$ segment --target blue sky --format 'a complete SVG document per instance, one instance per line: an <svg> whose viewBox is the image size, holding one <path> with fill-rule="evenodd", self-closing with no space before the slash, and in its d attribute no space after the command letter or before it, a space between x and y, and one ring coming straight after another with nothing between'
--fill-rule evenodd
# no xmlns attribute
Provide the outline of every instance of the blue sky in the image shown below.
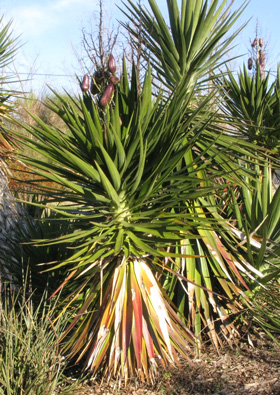
<svg viewBox="0 0 280 395"><path fill-rule="evenodd" d="M21 35L20 40L23 45L15 61L16 70L21 74L22 79L26 78L26 73L33 72L33 82L26 85L27 89L32 88L41 92L45 92L45 84L47 83L57 88L63 86L67 89L74 89L75 82L73 78L52 76L39 76L35 74L72 74L79 73L78 66L73 47L79 52L83 27L90 26L90 21L94 22L96 14L98 1L76 0L1 0L1 12L7 20L13 18L13 27L16 35ZM269 61L267 66L273 70L276 70L277 61L280 63L280 47L279 43L280 31L279 15L280 11L279 0L251 0L240 20L239 25L251 19L244 31L240 34L234 54L246 53L250 45L249 40L254 38L256 24L258 20L259 33L268 43L268 53ZM117 26L115 19L123 17L114 4L120 4L120 0L115 3L108 0L104 0L105 17ZM235 9L242 5L243 0L235 0L233 8ZM159 7L163 8L166 0L158 0ZM243 58L246 62L247 55Z"/></svg>

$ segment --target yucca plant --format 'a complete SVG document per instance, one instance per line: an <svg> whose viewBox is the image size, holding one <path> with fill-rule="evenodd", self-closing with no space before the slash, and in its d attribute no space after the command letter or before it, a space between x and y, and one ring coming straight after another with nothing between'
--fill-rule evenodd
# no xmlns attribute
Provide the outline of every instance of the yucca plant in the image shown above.
<svg viewBox="0 0 280 395"><path fill-rule="evenodd" d="M5 68L11 64L18 49L18 39L13 37L13 33L11 27L13 22L4 23L3 15L0 19L0 66L2 73L0 79L1 92L0 99L0 121L2 125L6 118L13 108L13 104L11 98L16 96L16 92L8 88L8 84L14 83L14 76L9 76L5 75ZM14 148L14 141L10 135L5 132L5 128L2 127L0 135L0 153L1 159L10 151Z"/></svg>
<svg viewBox="0 0 280 395"><path fill-rule="evenodd" d="M260 272L264 282L270 278L273 272L276 279L279 273L279 230L280 220L278 207L279 203L280 193L279 189L273 192L273 185L272 164L267 159L267 163L259 165L258 160L251 164L256 174L256 179L244 178L245 185L241 187L227 187L227 202L225 206L225 214L229 219L235 218L235 233L238 229L243 232L243 240L239 246L246 246L247 250L247 258L255 268ZM258 255L254 256L252 252L255 248L259 249ZM269 272L270 276L266 277Z"/></svg>
<svg viewBox="0 0 280 395"><path fill-rule="evenodd" d="M0 66L3 72L7 66L11 64L18 49L18 38L13 37L12 25L12 21L5 23L3 15L0 19L0 57ZM4 72L0 78L1 92L0 107L0 111L1 121L6 118L6 114L10 112L11 108L11 100L10 102L11 95L15 95L15 91L11 91L7 86L7 84L13 82L13 77L6 76ZM4 144L8 143L9 136L5 136L6 143L3 142L1 137L0 143ZM6 147L10 149L10 146Z"/></svg>
<svg viewBox="0 0 280 395"><path fill-rule="evenodd" d="M192 348L198 341L179 316L162 286L162 281L168 272L180 277L181 281L187 281L179 272L176 262L177 257L188 259L195 256L177 249L179 243L188 246L188 240L198 237L195 232L215 226L215 220L210 220L196 211L195 202L220 186L214 179L221 172L211 168L207 173L207 182L203 183L198 175L205 167L204 157L198 155L191 164L182 162L183 157L191 152L207 124L207 106L212 97L207 97L192 116L186 116L192 95L185 95L185 81L179 84L168 102L160 96L153 100L152 93L151 72L148 70L142 90L138 90L135 68L130 85L124 63L122 80L111 104L101 109L86 91L80 99L73 98L67 102L62 99L59 105L49 103L49 107L63 119L68 129L68 133L44 123L41 119L34 117L38 125L33 127L23 125L33 138L22 137L24 143L46 157L49 161L22 156L22 160L44 179L61 185L58 189L44 187L49 209L55 211L59 220L71 221L74 231L49 240L37 240L38 245L66 244L73 249L72 255L64 261L54 263L50 270L65 268L69 273L57 291L61 290L65 298L61 303L59 316L69 309L73 312L73 318L64 335L66 342L64 350L70 357L77 356L78 360L85 358L86 367L95 373L101 368L108 377L126 378L136 374L141 379L152 379L156 365L178 362L178 353L188 358ZM194 202L194 210L186 210L186 202Z"/></svg>
<svg viewBox="0 0 280 395"><path fill-rule="evenodd" d="M275 343L279 345L278 335L280 330L280 326L279 313L280 305L279 284L275 283L266 284L266 288L262 287L256 293L254 298L248 306L246 310L245 314L252 324L257 328L262 328L266 333Z"/></svg>
<svg viewBox="0 0 280 395"><path fill-rule="evenodd" d="M227 193L223 197L224 203L224 216L234 221L235 232L242 233L243 240L237 246L244 257L254 267L256 279L250 286L253 294L248 305L252 321L263 327L266 332L279 330L279 323L277 319L279 300L278 287L280 267L279 252L279 228L280 224L279 209L280 189L275 188L274 181L275 172L279 167L278 159L279 143L279 70L276 79L271 81L271 76L258 68L258 62L254 74L250 75L245 66L240 71L237 78L229 71L219 83L222 88L223 102L221 109L232 124L236 133L241 139L253 142L261 149L258 154L251 162L247 164L243 161L253 157L248 152L239 163L253 173L254 177L244 177L244 186L227 186ZM269 156L265 157L265 152L269 152ZM273 299L268 295L273 292ZM253 254L258 249L258 255Z"/></svg>
<svg viewBox="0 0 280 395"><path fill-rule="evenodd" d="M241 27L229 35L229 31L233 27L246 6L246 0L237 11L231 12L231 6L227 7L227 0L220 1L216 0L207 1L203 0L182 0L180 8L176 0L166 0L168 13L169 25L166 21L158 5L155 0L149 0L150 11L129 0L123 6L122 10L128 19L128 23L122 23L137 43L140 39L143 47L143 56L152 66L156 81L160 82L168 89L172 90L187 73L189 77L186 81L186 92L196 89L198 91L209 86L209 82L213 79L213 72L228 61L225 57L228 53L230 46L242 28Z"/></svg>
<svg viewBox="0 0 280 395"><path fill-rule="evenodd" d="M215 169L217 183L225 184L223 188L240 186L246 188L246 181L257 177L251 169L251 164L259 155L257 146L244 139L240 139L240 135L229 118L217 110L220 98L214 95L215 88L220 88L215 82L222 73L222 68L228 60L226 53L240 29L227 35L246 6L246 2L236 11L232 12L225 4L228 2L183 0L180 8L176 0L166 0L170 25L165 20L155 0L149 0L150 10L135 5L130 0L123 9L132 24L124 24L137 43L143 44L143 56L150 60L154 71L154 85L164 85L166 96L187 75L185 91L195 89L196 95L189 107L188 118L191 114L195 123L195 113L206 94L213 93L213 99L207 109L211 116L208 123L202 130L200 139L195 141L192 149L187 152L182 159L181 166L192 170L201 181L201 185L209 188L208 178L209 170ZM235 313L243 309L239 301L251 281L256 281L257 274L252 264L260 246L254 247L250 257L238 248L244 231L233 227L235 218L224 215L224 201L228 201L224 193L209 194L185 203L186 213L194 213L203 219L211 218L219 223L218 227L210 229L196 229L196 238L186 241L183 246L177 245L177 252L191 254L193 258L186 259L178 258L176 264L182 274L189 278L189 283L183 285L178 277L170 273L164 283L165 290L176 305L183 316L188 317L188 323L198 336L203 332L207 331L213 344L217 347L223 344L221 340L224 336L231 345L238 334L233 324ZM196 160L204 159L205 166L196 172ZM224 299L215 295L215 291L227 298ZM196 285L206 287L207 291Z"/></svg>
<svg viewBox="0 0 280 395"><path fill-rule="evenodd" d="M271 82L271 76L269 72L265 76L261 74L258 68L255 73L250 75L245 65L236 78L232 72L228 70L227 75L218 82L222 89L223 99L222 111L235 122L235 128L241 138L253 142L259 146L270 150L276 154L279 149L279 133L280 115L279 111L280 105L280 74L278 70L276 79Z"/></svg>
<svg viewBox="0 0 280 395"><path fill-rule="evenodd" d="M0 245L0 254L5 257L5 263L4 267L8 269L10 280L7 284L9 288L11 285L17 289L22 287L22 278L28 273L30 277L30 281L34 289L33 302L40 299L47 289L50 294L54 292L64 279L66 270L65 268L55 271L44 272L44 268L39 264L42 264L42 256L44 262L52 262L65 259L71 255L71 251L63 244L52 246L42 246L39 248L34 244L33 240L38 239L42 239L47 237L52 238L57 237L63 233L70 232L73 228L72 223L59 220L58 215L47 207L40 206L40 197L33 192L33 195L27 195L29 199L27 204L24 204L22 208L23 215L22 220L17 222L17 227L10 236L8 244L4 243ZM15 200L17 198L12 195L11 199ZM21 195L21 205L23 201Z"/></svg>
<svg viewBox="0 0 280 395"><path fill-rule="evenodd" d="M240 188L229 189L230 193L226 212L228 217L236 218L238 228L247 234L247 241L250 239L261 246L257 259L250 258L256 268L264 274L273 273L276 277L279 272L278 261L279 250L278 246L279 220L278 206L279 202L279 190L274 191L273 175L279 166L277 162L279 123L279 71L275 80L269 85L270 74L263 76L257 68L255 75L249 76L245 66L236 79L231 72L220 82L224 99L222 109L226 115L234 121L236 131L242 139L252 141L264 150L248 165L243 162L243 166L248 168L256 176L252 178L244 178L245 184ZM265 156L265 150L269 150L270 155L263 160ZM250 157L249 152L243 159ZM273 266L267 263L271 260ZM250 251L249 241L248 247Z"/></svg>

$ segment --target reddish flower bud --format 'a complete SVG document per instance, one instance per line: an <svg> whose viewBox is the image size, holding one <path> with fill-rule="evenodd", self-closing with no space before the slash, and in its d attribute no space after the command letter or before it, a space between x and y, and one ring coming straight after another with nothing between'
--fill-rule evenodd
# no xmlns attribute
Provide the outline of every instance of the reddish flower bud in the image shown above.
<svg viewBox="0 0 280 395"><path fill-rule="evenodd" d="M257 44L257 39L256 37L251 45L253 47L255 47Z"/></svg>
<svg viewBox="0 0 280 395"><path fill-rule="evenodd" d="M110 78L110 82L115 85L116 84L120 83L119 82L119 78L115 76L112 75Z"/></svg>
<svg viewBox="0 0 280 395"><path fill-rule="evenodd" d="M105 90L105 91L100 100L100 104L102 107L109 103L109 102L111 99L114 92L114 86L113 84L109 84Z"/></svg>
<svg viewBox="0 0 280 395"><path fill-rule="evenodd" d="M248 61L248 69L251 70L252 70L253 65L253 61L252 58L249 58Z"/></svg>
<svg viewBox="0 0 280 395"><path fill-rule="evenodd" d="M116 71L116 65L115 60L112 54L110 54L108 62L108 68L111 73L115 73Z"/></svg>
<svg viewBox="0 0 280 395"><path fill-rule="evenodd" d="M263 40L261 37L259 40L259 46L262 47L263 47Z"/></svg>
<svg viewBox="0 0 280 395"><path fill-rule="evenodd" d="M86 74L83 78L83 80L81 86L82 91L85 92L89 90L90 84L90 80L89 75Z"/></svg>

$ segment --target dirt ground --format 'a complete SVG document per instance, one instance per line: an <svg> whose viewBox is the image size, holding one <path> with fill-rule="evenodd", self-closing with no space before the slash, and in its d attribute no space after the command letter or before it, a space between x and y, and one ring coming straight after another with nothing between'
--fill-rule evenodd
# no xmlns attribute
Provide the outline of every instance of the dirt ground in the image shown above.
<svg viewBox="0 0 280 395"><path fill-rule="evenodd" d="M77 392L75 395L91 395L95 394L110 395L200 395L212 394L219 395L247 394L260 395L264 394L275 395L280 395L280 347L269 339L265 334L260 334L262 335L249 342L241 343L239 347L233 350L226 347L219 354L211 348L210 348L196 360L189 362L182 362L182 369L172 368L160 374L153 386L143 385L137 388L132 385L124 389L116 389L114 383L102 383L101 385L95 382L84 385L82 390Z"/></svg>

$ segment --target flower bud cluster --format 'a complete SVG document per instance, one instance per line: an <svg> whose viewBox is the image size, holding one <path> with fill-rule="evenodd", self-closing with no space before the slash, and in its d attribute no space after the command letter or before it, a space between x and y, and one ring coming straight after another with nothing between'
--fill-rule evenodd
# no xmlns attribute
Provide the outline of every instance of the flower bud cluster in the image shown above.
<svg viewBox="0 0 280 395"><path fill-rule="evenodd" d="M86 92L90 90L90 93L93 95L102 93L101 97L99 103L101 107L105 106L110 102L112 98L114 93L115 87L119 82L119 78L115 75L116 71L116 63L113 55L110 54L107 64L107 69L102 71L95 71L91 78L87 73L83 78L81 85L82 92ZM102 92L102 88L104 91Z"/></svg>

